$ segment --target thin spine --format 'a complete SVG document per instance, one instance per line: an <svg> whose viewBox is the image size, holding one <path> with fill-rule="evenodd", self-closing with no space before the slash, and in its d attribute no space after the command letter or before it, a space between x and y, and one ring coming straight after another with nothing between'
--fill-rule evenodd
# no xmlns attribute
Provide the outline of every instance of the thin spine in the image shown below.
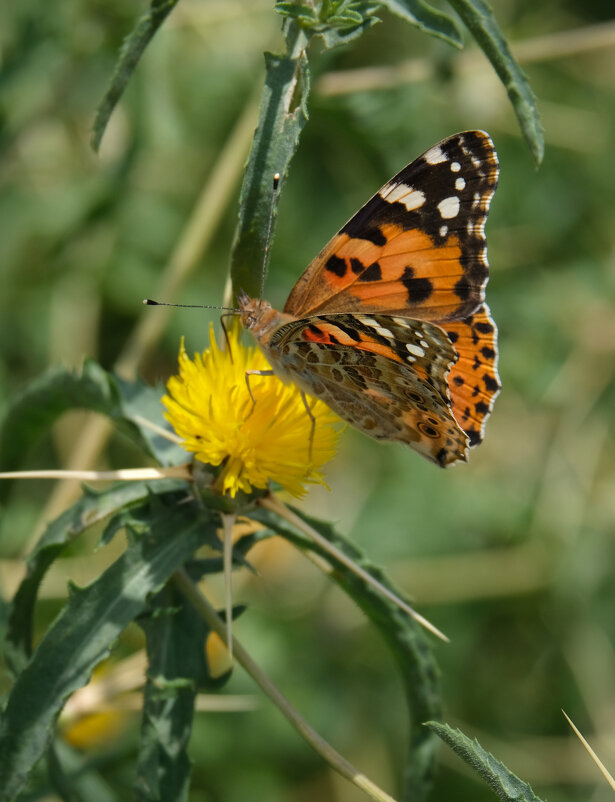
<svg viewBox="0 0 615 802"><path fill-rule="evenodd" d="M273 177L272 193L270 210L265 245L263 255L263 261L261 275L261 281L259 295L259 300L263 301L266 277L268 271L270 247L273 224L275 206L276 206L280 178L280 174L276 172Z"/></svg>

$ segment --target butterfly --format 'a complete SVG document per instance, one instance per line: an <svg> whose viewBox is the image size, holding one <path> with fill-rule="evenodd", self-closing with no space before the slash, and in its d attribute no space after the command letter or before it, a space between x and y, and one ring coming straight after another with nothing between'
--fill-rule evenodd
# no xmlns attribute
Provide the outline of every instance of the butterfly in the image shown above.
<svg viewBox="0 0 615 802"><path fill-rule="evenodd" d="M274 371L282 380L294 382L302 392L322 400L343 419L372 438L403 442L441 467L467 460L469 449L482 441L486 422L501 387L497 371L497 330L484 299L488 270L484 226L498 177L498 159L489 135L480 131L465 131L451 136L435 145L397 174L352 217L309 265L292 290L282 312L276 311L268 302L241 294L239 301L242 325L251 331Z"/></svg>

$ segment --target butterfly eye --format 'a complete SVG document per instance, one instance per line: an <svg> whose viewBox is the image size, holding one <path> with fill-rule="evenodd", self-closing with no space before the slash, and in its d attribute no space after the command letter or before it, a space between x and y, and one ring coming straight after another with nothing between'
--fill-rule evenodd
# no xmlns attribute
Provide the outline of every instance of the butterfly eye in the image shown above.
<svg viewBox="0 0 615 802"><path fill-rule="evenodd" d="M244 309L241 314L241 321L243 326L247 329L251 329L255 325L256 321L256 316L253 312L249 312Z"/></svg>

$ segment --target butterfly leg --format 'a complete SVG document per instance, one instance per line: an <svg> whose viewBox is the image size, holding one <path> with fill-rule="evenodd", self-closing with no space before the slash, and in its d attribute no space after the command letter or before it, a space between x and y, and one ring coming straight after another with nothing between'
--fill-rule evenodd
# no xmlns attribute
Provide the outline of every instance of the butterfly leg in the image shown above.
<svg viewBox="0 0 615 802"><path fill-rule="evenodd" d="M250 417L254 410L256 402L250 384L250 376L275 376L275 371L271 369L267 370L250 369L245 371L245 379L248 392L252 401L252 407L246 418ZM311 410L306 394L301 389L300 393L303 404L311 423L308 458L310 462L312 461L314 436L315 434L316 419Z"/></svg>
<svg viewBox="0 0 615 802"><path fill-rule="evenodd" d="M313 414L309 405L308 400L304 392L301 390L300 392L301 398L307 413L310 419L311 423L311 427L309 441L309 453L308 451L309 462L312 462L313 445L314 437L315 432L316 420Z"/></svg>
<svg viewBox="0 0 615 802"><path fill-rule="evenodd" d="M266 370L262 370L252 369L245 371L245 380L249 395L252 401L252 407L246 418L250 417L253 412L255 407L256 401L253 394L251 389L249 377L252 375L265 376L272 376L276 374L272 369Z"/></svg>

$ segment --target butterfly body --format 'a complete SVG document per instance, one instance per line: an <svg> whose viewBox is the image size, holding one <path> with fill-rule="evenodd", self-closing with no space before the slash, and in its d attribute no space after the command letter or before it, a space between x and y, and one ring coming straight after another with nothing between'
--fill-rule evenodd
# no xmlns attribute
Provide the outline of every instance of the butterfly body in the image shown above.
<svg viewBox="0 0 615 802"><path fill-rule="evenodd" d="M472 131L454 135L433 147L394 177L347 223L313 261L295 285L282 312L244 294L239 299L242 323L255 337L277 375L324 401L341 417L371 437L404 442L435 463L444 466L467 459L469 447L478 444L500 386L497 371L496 329L483 298L488 275L484 224L498 174L497 157L487 133Z"/></svg>

